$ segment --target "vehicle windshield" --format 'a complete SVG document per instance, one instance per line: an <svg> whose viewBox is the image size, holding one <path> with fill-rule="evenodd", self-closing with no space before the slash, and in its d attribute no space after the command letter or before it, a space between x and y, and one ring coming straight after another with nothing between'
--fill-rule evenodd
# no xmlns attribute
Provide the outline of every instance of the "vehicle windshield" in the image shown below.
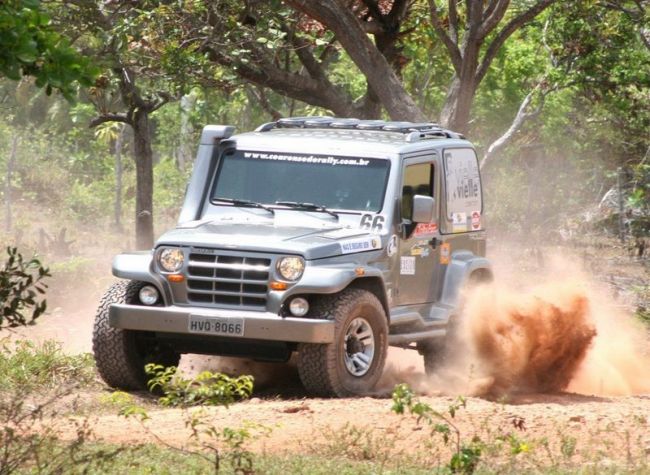
<svg viewBox="0 0 650 475"><path fill-rule="evenodd" d="M238 150L226 152L221 158L211 195L212 202L219 204L218 198L228 198L272 205L279 201L302 203L312 203L329 209L377 212L381 210L390 164L388 160L365 158L331 156L252 152Z"/></svg>

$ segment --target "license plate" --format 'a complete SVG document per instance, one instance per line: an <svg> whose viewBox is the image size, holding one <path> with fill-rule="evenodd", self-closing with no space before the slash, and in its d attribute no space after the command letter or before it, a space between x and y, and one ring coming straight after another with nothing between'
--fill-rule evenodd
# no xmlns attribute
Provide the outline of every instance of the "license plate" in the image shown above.
<svg viewBox="0 0 650 475"><path fill-rule="evenodd" d="M188 332L193 333L216 335L239 336L244 336L244 319L237 317L220 317L196 315L190 315L188 323Z"/></svg>

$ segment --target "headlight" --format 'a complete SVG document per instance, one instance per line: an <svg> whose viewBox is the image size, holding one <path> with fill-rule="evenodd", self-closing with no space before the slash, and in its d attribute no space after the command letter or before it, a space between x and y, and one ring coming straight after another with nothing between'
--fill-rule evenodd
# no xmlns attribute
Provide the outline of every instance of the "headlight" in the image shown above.
<svg viewBox="0 0 650 475"><path fill-rule="evenodd" d="M299 279L302 275L305 266L304 261L301 257L284 257L279 259L277 263L277 268L280 275L283 279L290 281L295 281Z"/></svg>
<svg viewBox="0 0 650 475"><path fill-rule="evenodd" d="M168 272L176 272L181 269L184 261L184 257L183 253L180 249L174 248L164 248L159 254L158 261L162 269Z"/></svg>

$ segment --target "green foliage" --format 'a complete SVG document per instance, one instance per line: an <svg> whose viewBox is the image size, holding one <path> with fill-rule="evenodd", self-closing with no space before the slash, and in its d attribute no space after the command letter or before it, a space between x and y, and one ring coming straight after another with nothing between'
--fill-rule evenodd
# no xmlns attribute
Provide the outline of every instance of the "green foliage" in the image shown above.
<svg viewBox="0 0 650 475"><path fill-rule="evenodd" d="M228 427L217 427L212 422L212 417L203 408L193 412L184 412L186 426L190 431L190 445L195 449L191 449L186 446L178 447L169 444L165 444L170 448L186 454L195 455L208 462L216 475L221 472L223 462L226 461L233 472L243 474L253 474L253 454L247 450L246 445L251 439L270 435L270 429L261 425L248 423L236 429ZM157 440L162 441L157 435L154 428L147 424L151 420L145 409L135 403L132 395L121 392L115 392L104 398L103 402L117 407L120 415L127 418L134 417L139 420L145 430L151 433ZM165 368L148 365L150 370L156 369L173 374L175 367ZM165 379L167 376L158 376Z"/></svg>
<svg viewBox="0 0 650 475"><path fill-rule="evenodd" d="M181 206L187 184L189 180L189 173L180 171L172 159L168 158L160 161L154 168L154 181L155 185L154 194L154 207L162 217L166 217L171 219L175 219Z"/></svg>
<svg viewBox="0 0 650 475"><path fill-rule="evenodd" d="M74 83L77 82L84 86L91 86L97 71L91 66L89 59L82 56L71 46L69 41L52 28L49 16L42 10L40 0L5 0L0 5L0 76L5 76L13 80L18 80L23 76L34 76L37 87L45 87L48 96L54 88L59 90L67 99L71 99L74 93Z"/></svg>
<svg viewBox="0 0 650 475"><path fill-rule="evenodd" d="M1 341L0 352L0 378L2 382L2 390L6 391L10 390L33 391L53 389L73 383L85 386L92 383L95 378L94 363L91 354L69 355L63 353L60 343L48 340L40 344L28 341L23 340L12 343Z"/></svg>
<svg viewBox="0 0 650 475"><path fill-rule="evenodd" d="M117 409L119 415L126 418L134 417L142 422L151 419L145 408L136 404L132 395L128 393L120 391L115 391L107 395L104 395L101 399L102 403Z"/></svg>
<svg viewBox="0 0 650 475"><path fill-rule="evenodd" d="M26 261L16 248L7 247L8 257L0 271L0 326L5 325L12 327L30 324L45 312L47 304L45 299L38 296L45 294L47 286L44 282L45 278L50 277L49 269L43 266L37 258Z"/></svg>
<svg viewBox="0 0 650 475"><path fill-rule="evenodd" d="M483 444L479 438L475 437L468 443L461 441L461 432L453 422L456 415L459 410L466 407L466 399L459 396L456 401L447 407L446 413L437 411L427 404L418 400L410 387L406 384L397 384L394 389L392 395L393 402L392 409L396 414L404 415L407 411L412 415L416 416L418 425L424 421L429 427L432 434L440 434L445 444L453 440L455 450L447 466L452 473L470 474L474 472L481 459Z"/></svg>
<svg viewBox="0 0 650 475"><path fill-rule="evenodd" d="M146 373L150 376L148 387L153 392L160 392L164 395L159 398L159 402L165 406L219 405L227 406L238 400L249 398L253 390L253 377L245 375L233 378L223 374L204 371L194 378L188 379L176 373L176 367L166 367L149 363L145 368Z"/></svg>

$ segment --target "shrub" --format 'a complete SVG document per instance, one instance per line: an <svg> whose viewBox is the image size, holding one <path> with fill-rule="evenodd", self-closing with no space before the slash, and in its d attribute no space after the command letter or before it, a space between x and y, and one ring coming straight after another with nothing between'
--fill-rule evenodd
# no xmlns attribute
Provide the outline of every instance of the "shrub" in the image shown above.
<svg viewBox="0 0 650 475"><path fill-rule="evenodd" d="M53 389L59 386L72 383L83 385L89 384L95 380L94 363L91 354L67 355L63 353L60 343L53 341L46 341L40 345L27 341L19 341L12 344L5 342L0 347L0 375L3 387L0 391L19 389L23 390L42 389Z"/></svg>
<svg viewBox="0 0 650 475"><path fill-rule="evenodd" d="M253 376L241 376L233 378L224 374L207 371L200 373L197 377L190 379L184 378L176 373L176 367L166 367L149 363L144 369L151 378L148 383L149 389L153 392L160 392L164 395L158 401L164 406L218 405L229 405L237 400L249 398L253 390Z"/></svg>
<svg viewBox="0 0 650 475"><path fill-rule="evenodd" d="M5 324L11 327L30 324L46 311L46 302L44 298L39 301L39 294L44 295L47 287L43 280L50 276L48 268L42 266L39 260L34 258L27 262L15 247L8 247L7 252L9 257L0 271L0 328Z"/></svg>

